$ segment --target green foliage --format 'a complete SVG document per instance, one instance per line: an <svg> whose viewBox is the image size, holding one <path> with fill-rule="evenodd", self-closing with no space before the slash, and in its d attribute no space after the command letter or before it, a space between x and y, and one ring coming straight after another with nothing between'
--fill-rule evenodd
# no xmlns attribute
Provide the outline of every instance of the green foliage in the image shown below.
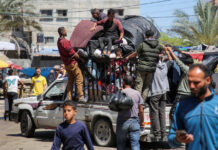
<svg viewBox="0 0 218 150"><path fill-rule="evenodd" d="M175 37L170 37L166 34L165 33L161 33L161 38L160 36L159 40L161 43L165 43L169 44L173 46L184 46L182 47L188 46L192 46L192 43L186 41L181 38Z"/></svg>
<svg viewBox="0 0 218 150"><path fill-rule="evenodd" d="M195 16L196 17L190 16L186 13L180 10L176 10L174 14L178 17L177 18L174 22L174 24L170 31L174 32L180 35L183 39L187 39L188 40L195 45L197 45L203 43L209 45L217 45L218 43L218 14L217 12L218 6L214 6L211 2L207 2L200 0L194 8Z"/></svg>
<svg viewBox="0 0 218 150"><path fill-rule="evenodd" d="M34 16L38 15L36 14L32 11L34 9L32 5L27 5L26 2L30 1L28 0L0 0L0 32L15 31L21 28L23 28L30 29L31 27L41 31L42 29L38 22L34 20L33 16Z"/></svg>

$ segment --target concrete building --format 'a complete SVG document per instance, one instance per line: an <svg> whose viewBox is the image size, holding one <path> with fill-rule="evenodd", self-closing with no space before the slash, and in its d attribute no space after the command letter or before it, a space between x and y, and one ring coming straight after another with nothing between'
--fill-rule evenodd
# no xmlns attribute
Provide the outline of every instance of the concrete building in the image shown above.
<svg viewBox="0 0 218 150"><path fill-rule="evenodd" d="M73 32L75 26L82 20L89 20L91 17L90 10L94 8L102 9L105 14L109 8L113 8L116 10L118 17L122 17L126 15L140 15L140 0L31 0L29 3L35 7L35 12L39 14L39 17L36 17L36 20L41 24L43 31L41 32L34 30L28 33L32 44L32 49L38 49L55 48L57 47L56 43L58 38L57 28L61 26L67 27L68 35L68 40Z"/></svg>

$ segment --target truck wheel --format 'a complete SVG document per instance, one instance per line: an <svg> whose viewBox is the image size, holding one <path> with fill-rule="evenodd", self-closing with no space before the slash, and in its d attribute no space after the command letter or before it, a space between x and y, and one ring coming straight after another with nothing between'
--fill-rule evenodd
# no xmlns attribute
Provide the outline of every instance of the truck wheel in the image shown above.
<svg viewBox="0 0 218 150"><path fill-rule="evenodd" d="M21 118L20 126L21 130L21 134L26 137L30 137L34 135L35 131L35 126L31 116L30 115L27 111L24 111L23 113L22 111Z"/></svg>
<svg viewBox="0 0 218 150"><path fill-rule="evenodd" d="M101 119L97 121L94 125L94 138L96 142L99 146L110 146L114 145L115 139L115 135L114 135L111 123L106 119Z"/></svg>

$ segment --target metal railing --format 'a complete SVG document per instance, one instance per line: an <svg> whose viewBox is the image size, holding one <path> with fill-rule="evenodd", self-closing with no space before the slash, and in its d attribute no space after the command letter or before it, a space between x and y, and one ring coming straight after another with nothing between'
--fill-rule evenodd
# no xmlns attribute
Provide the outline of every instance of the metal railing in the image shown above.
<svg viewBox="0 0 218 150"><path fill-rule="evenodd" d="M113 93L117 92L122 86L123 79L125 75L130 75L134 77L135 77L136 68L135 70L136 63L132 61L126 61L124 57L119 59L110 59L103 61L105 60L97 60L89 59L87 65L82 67L81 68L81 69L83 73L84 80L83 85L83 89L85 97L85 98L89 100L89 102L107 102ZM76 99L76 87L74 83L73 88L73 99Z"/></svg>

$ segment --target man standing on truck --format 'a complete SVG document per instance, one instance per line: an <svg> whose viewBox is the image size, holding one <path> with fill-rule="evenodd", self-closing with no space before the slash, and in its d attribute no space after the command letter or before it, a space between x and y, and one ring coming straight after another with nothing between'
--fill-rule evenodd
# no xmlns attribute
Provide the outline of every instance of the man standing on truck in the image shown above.
<svg viewBox="0 0 218 150"><path fill-rule="evenodd" d="M211 82L211 72L207 67L202 64L194 64L189 68L188 77L188 81L191 92L191 96L188 97L180 101L177 106L174 116L174 121L171 128L168 138L169 144L172 147L177 147L181 146L181 143L186 143L186 150L217 150L218 148L217 140L218 134L218 98L214 91L210 86Z"/></svg>
<svg viewBox="0 0 218 150"><path fill-rule="evenodd" d="M99 21L104 19L107 18L107 15L99 10L100 9L94 8L96 9L92 9L91 12L92 16L94 20L92 21Z"/></svg>
<svg viewBox="0 0 218 150"><path fill-rule="evenodd" d="M140 127L143 128L144 128L144 112L142 104L143 104L143 100L140 93L137 91L131 88L131 87L133 83L133 79L131 76L128 76L124 77L123 85L124 89L121 91L123 92L128 96L132 98L133 102L133 107L129 110L120 110L122 111L118 112L117 125L116 131L117 139L117 149L120 150L126 150L126 140L128 134L129 136L131 147L132 150L140 150L140 146L139 142L140 136Z"/></svg>
<svg viewBox="0 0 218 150"><path fill-rule="evenodd" d="M130 58L138 56L138 63L136 68L137 70L135 83L136 87L136 91L137 90L142 93L142 98L143 96L144 101L146 101L148 93L150 83L153 75L156 69L157 64L159 60L159 55L163 49L164 48L160 45L158 40L154 39L154 33L152 30L148 30L145 34L146 35L146 39L140 44L135 52L126 57L126 60L130 59Z"/></svg>
<svg viewBox="0 0 218 150"><path fill-rule="evenodd" d="M42 94L47 87L47 82L45 77L41 75L41 69L39 68L35 68L35 75L36 76L32 77L32 83L30 88L29 95L30 96L32 92L32 88L33 90L33 95L37 96L38 95Z"/></svg>
<svg viewBox="0 0 218 150"><path fill-rule="evenodd" d="M67 36L67 32L65 28L63 27L59 27L58 30L59 36L60 36L57 42L57 45L59 50L60 56L65 66L68 76L67 92L68 100L72 100L72 94L74 79L76 84L77 97L79 102L86 102L85 98L84 100L83 85L83 76L80 68L79 68L77 60L79 59L79 56L74 50L70 43L70 41L65 38Z"/></svg>
<svg viewBox="0 0 218 150"><path fill-rule="evenodd" d="M113 9L109 9L108 12L108 18L106 18L102 20L95 22L93 26L90 30L95 32L97 24L98 25L103 25L104 29L104 35L98 39L99 41L100 46L103 51L104 54L106 54L110 55L111 50L113 42L114 41L116 40L121 41L124 35L124 32L123 27L121 23L118 19L115 18L115 11ZM105 48L105 42L107 42L107 51L103 48Z"/></svg>
<svg viewBox="0 0 218 150"><path fill-rule="evenodd" d="M149 108L151 124L151 128L153 132L154 137L154 141L159 141L160 139L163 141L165 141L167 136L166 135L166 130L165 111L167 97L166 93L170 90L169 87L169 85L168 76L167 76L169 68L171 67L173 63L172 58L169 53L168 51L165 51L168 57L168 61L164 60L165 59L163 53L159 55L160 59L157 65L156 70L152 79L149 90L148 94L149 100L148 105L149 103Z"/></svg>
<svg viewBox="0 0 218 150"><path fill-rule="evenodd" d="M7 95L9 106L9 112L8 117L9 115L9 121L10 119L10 114L12 109L13 101L13 100L18 98L18 85L19 83L22 87L24 85L23 83L18 76L14 75L14 73L12 69L11 68L8 72L8 75L5 80L3 84L4 89L7 89Z"/></svg>
<svg viewBox="0 0 218 150"><path fill-rule="evenodd" d="M191 56L188 54L184 54L182 55L184 56L179 59L173 52L171 47L167 47L168 52L172 55L172 57L175 61L177 65L178 65L181 71L181 76L179 82L178 88L177 90L177 94L170 111L170 118L171 122L173 122L173 118L175 109L178 102L192 94L191 93L188 83L188 80L187 75L188 77L189 66L193 64L193 60Z"/></svg>

